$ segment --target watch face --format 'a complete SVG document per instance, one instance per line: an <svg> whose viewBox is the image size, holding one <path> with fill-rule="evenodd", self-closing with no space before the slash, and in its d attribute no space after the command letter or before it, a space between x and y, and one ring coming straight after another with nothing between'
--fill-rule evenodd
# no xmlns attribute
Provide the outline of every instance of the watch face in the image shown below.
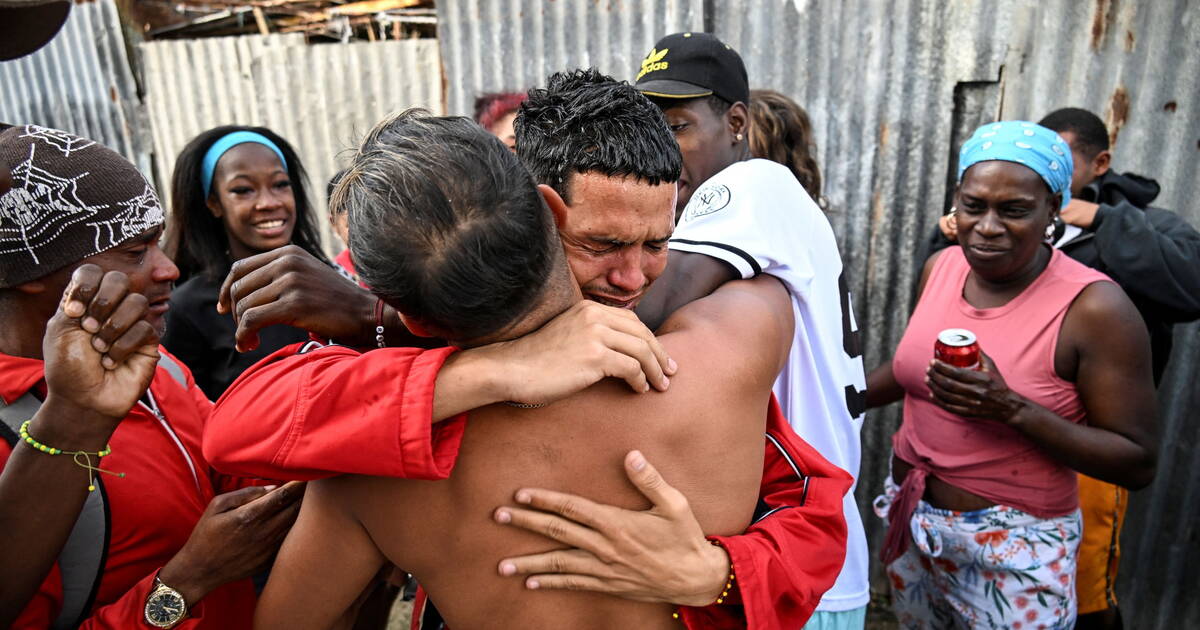
<svg viewBox="0 0 1200 630"><path fill-rule="evenodd" d="M153 624L164 627L174 624L183 616L185 609L185 603L181 597L171 592L164 592L154 596L147 602L145 612L147 620Z"/></svg>

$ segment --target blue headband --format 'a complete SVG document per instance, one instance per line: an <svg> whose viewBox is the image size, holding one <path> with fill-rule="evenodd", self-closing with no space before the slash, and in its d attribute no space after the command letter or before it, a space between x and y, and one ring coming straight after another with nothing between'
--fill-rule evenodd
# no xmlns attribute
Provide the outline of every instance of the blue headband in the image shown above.
<svg viewBox="0 0 1200 630"><path fill-rule="evenodd" d="M282 152L275 143L261 134L250 131L234 131L220 138L206 152L202 161L202 183L203 193L206 199L211 193L212 179L217 163L224 154L235 146L246 143L256 143L270 148L278 157L285 171L288 167L286 160Z"/></svg>
<svg viewBox="0 0 1200 630"><path fill-rule="evenodd" d="M1073 170L1073 160L1069 145L1054 131L1033 123L1024 121L1005 121L983 125L964 144L960 152L958 168L958 181L961 182L965 170L978 162L995 160L1019 163L1035 171L1043 180L1053 194L1062 193L1062 208L1070 201L1070 187Z"/></svg>

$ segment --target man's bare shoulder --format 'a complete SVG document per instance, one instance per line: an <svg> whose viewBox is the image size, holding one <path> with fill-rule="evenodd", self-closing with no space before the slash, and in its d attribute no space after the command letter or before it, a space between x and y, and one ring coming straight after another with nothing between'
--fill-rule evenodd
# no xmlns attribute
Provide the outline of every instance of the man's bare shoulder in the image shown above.
<svg viewBox="0 0 1200 630"><path fill-rule="evenodd" d="M731 281L723 285L713 293L676 311L658 330L660 340L672 355L691 346L699 345L710 360L735 359L741 361L763 362L774 375L781 369L789 350L794 328L794 317L790 297L782 282L772 276L764 274L752 279Z"/></svg>

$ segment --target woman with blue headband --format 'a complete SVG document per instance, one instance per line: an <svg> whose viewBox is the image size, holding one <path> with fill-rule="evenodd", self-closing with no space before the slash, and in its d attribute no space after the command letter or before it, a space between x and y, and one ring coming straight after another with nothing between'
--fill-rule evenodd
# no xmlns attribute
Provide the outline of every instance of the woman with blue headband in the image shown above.
<svg viewBox="0 0 1200 630"><path fill-rule="evenodd" d="M903 423L893 438L892 474L874 509L889 525L882 555L891 581L893 605L903 628L1073 628L1076 616L1075 567L1081 530L1076 471L1135 490L1153 479L1157 449L1156 412L1147 333L1132 303L1114 282L1048 246L1056 215L1069 199L1072 167L1070 148L1056 133L1032 123L1013 121L983 125L961 148L954 199L958 244L930 257L922 275L918 301L893 360L874 370L867 381L869 407L904 399ZM947 329L966 329L981 349L977 367L957 367L934 358L934 345Z"/></svg>
<svg viewBox="0 0 1200 630"><path fill-rule="evenodd" d="M324 258L306 192L306 174L298 156L288 142L264 127L224 126L205 131L190 142L177 158L172 181L172 200L166 250L174 259L185 282L173 292L163 345L192 369L198 385L214 401L243 370L275 350L309 338L304 330L280 325L267 327L259 333L260 345L244 354L235 348L236 325L231 314L218 314L216 306L220 286L235 261L293 243L324 262Z"/></svg>

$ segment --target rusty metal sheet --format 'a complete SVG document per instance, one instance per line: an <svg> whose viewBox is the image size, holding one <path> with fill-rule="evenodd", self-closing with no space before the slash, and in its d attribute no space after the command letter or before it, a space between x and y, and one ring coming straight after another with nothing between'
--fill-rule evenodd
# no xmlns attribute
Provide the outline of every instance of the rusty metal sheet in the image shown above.
<svg viewBox="0 0 1200 630"><path fill-rule="evenodd" d="M430 39L307 45L302 34L151 41L138 46L145 70L146 102L150 114L160 185L164 198L169 198L170 177L176 156L189 140L202 131L223 124L261 125L273 129L295 146L309 174L311 200L317 211L326 248L331 252L343 249L324 222L326 184L343 163L346 150L355 147L364 133L390 112L418 106L439 114L443 112L441 73L436 41Z"/></svg>
<svg viewBox="0 0 1200 630"><path fill-rule="evenodd" d="M556 69L594 64L619 78L631 78L641 53L664 33L697 28L714 32L742 52L753 87L774 88L798 100L811 114L833 224L854 286L869 367L889 358L907 322L926 237L949 203L958 146L977 125L1003 117L1037 119L1056 107L1074 105L1092 108L1114 126L1117 168L1156 176L1165 188L1158 202L1200 225L1199 179L1200 6L1186 0L1145 3L1102 0L1092 3L1023 0L1019 2L908 0L887 4L870 0L726 0L670 11L669 3L442 0L437 8L451 112L470 113L472 98L481 91L524 89ZM1188 464L1200 433L1195 415L1199 379L1197 325L1180 327L1173 363L1160 391L1164 446L1158 482L1132 498L1121 591L1134 627L1162 628L1169 618L1200 626L1200 613L1179 585L1200 583L1196 515L1200 513L1200 473ZM868 505L886 475L890 438L900 419L896 406L871 413L863 430L864 459L857 494L875 549L883 531ZM626 12L643 15L643 22L618 27ZM1161 531L1177 543L1162 545Z"/></svg>
<svg viewBox="0 0 1200 630"><path fill-rule="evenodd" d="M1200 19L1200 5L1183 0L1146 3L1106 0L1084 3L1063 0L1010 2L867 1L770 0L714 3L704 21L744 56L753 87L777 89L806 106L812 118L834 226L854 283L870 368L886 359L896 346L913 303L913 286L924 252L921 244L938 216L948 207L958 146L976 125L998 118L1036 119L1061 106L1085 106L1107 120L1114 138L1115 167L1157 177L1164 189L1156 205L1175 209L1194 225L1200 225ZM1200 341L1196 324L1179 327L1172 364L1159 392L1163 444L1158 480L1148 489L1133 496L1125 533L1120 592L1130 628L1200 627L1200 605L1183 585L1200 583L1200 471L1191 463L1200 432L1195 411L1200 394ZM868 505L887 473L890 438L900 419L895 406L870 413L862 433L864 454L857 494L873 549L878 549L883 529ZM884 586L875 566L875 585Z"/></svg>
<svg viewBox="0 0 1200 630"><path fill-rule="evenodd" d="M150 140L135 81L128 58L118 10L113 0L98 0L74 5L61 31L45 47L26 57L0 63L0 121L12 124L34 124L61 129L99 141L122 154L145 172L150 172Z"/></svg>
<svg viewBox="0 0 1200 630"><path fill-rule="evenodd" d="M617 78L630 79L640 60L662 34L692 29L702 30L703 0L444 0L437 2L438 34L447 82L449 114L472 115L474 99L483 92L522 91L545 82L546 77L555 71L593 66Z"/></svg>

